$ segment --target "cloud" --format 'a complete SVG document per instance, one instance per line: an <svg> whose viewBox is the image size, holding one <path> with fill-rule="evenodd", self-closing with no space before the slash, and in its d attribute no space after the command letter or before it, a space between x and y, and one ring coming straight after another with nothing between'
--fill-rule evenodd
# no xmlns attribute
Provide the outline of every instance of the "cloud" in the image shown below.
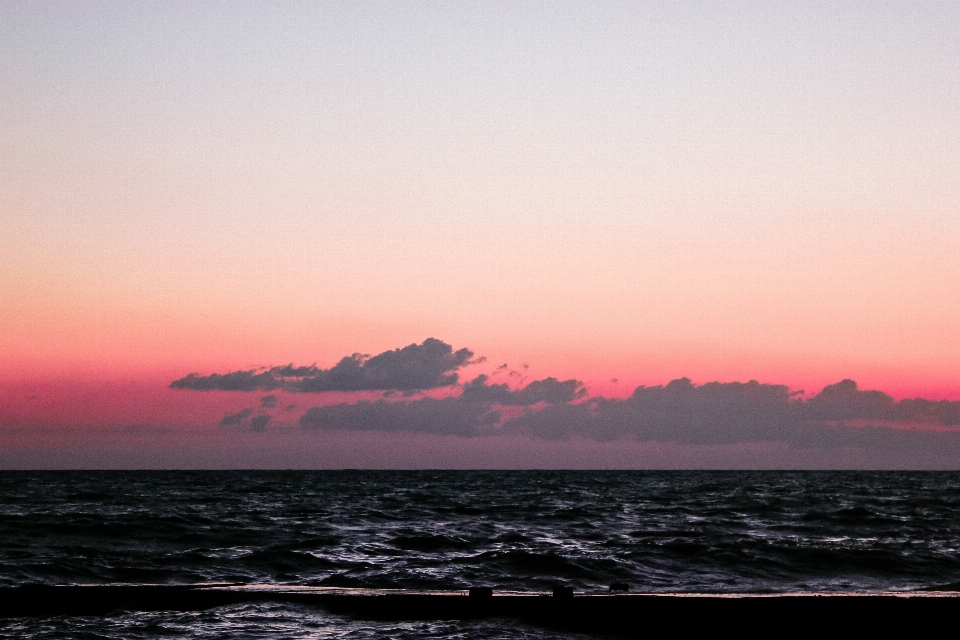
<svg viewBox="0 0 960 640"><path fill-rule="evenodd" d="M675 442L686 444L714 444L782 440L798 422L793 410L794 397L786 386L761 384L755 381L744 383L709 383L698 386L684 378L670 382L667 386L637 387L631 397L621 400L597 398L587 403L546 407L543 411L525 413L504 425L504 430L554 439L577 436L603 440L626 438L647 441Z"/></svg>
<svg viewBox="0 0 960 640"><path fill-rule="evenodd" d="M836 420L874 420L896 422L935 422L943 426L960 426L960 402L942 401L933 401L921 398L905 399L897 402L888 394L874 390L860 390L856 382L848 378L838 383L826 387L818 394L802 404L802 413L807 419Z"/></svg>
<svg viewBox="0 0 960 640"><path fill-rule="evenodd" d="M298 422L303 428L331 431L363 431L412 432L445 435L473 436L478 435L500 419L500 413L491 410L486 403L469 402L458 398L435 399L427 397L418 400L394 402L380 400L375 402L363 401L353 404L342 404L308 409Z"/></svg>
<svg viewBox="0 0 960 640"><path fill-rule="evenodd" d="M583 404L548 406L541 411L525 413L504 424L504 431L555 439L586 437L599 440L627 439L685 444L720 445L750 442L781 442L796 447L833 448L842 447L895 448L926 448L949 435L932 431L907 430L889 426L895 423L925 421L929 424L947 425L960 409L960 402L936 402L920 399L894 401L890 396L878 391L861 391L850 379L831 385L809 400L803 399L783 385L761 384L755 381L726 383L712 382L697 386L684 377L663 386L637 388L630 398L622 400L598 398ZM873 426L861 427L846 425L844 421L877 421Z"/></svg>
<svg viewBox="0 0 960 640"><path fill-rule="evenodd" d="M371 356L357 353L345 358L329 369L291 364L266 370L252 370L202 376L194 373L172 383L173 388L304 392L385 390L384 399L309 408L298 421L305 430L406 432L467 437L504 434L551 440L587 439L599 442L622 440L696 446L724 446L751 443L774 443L800 449L862 448L886 451L933 451L939 443L960 441L960 435L937 432L936 427L960 426L960 402L905 399L898 401L882 391L861 389L850 378L827 386L810 398L783 385L751 382L710 382L698 385L683 377L662 386L638 386L628 398L589 397L582 381L549 377L524 384L524 374L511 370L507 375L517 386L492 382L488 375L480 375L463 385L459 396L442 398L420 397L418 391L457 385L459 368L477 362L468 348L456 351L448 344L431 337L423 342ZM238 425L248 420L253 431L265 431L272 417L247 410L222 418L221 426ZM264 410L277 408L278 396L271 394L260 399ZM935 429L905 429L918 423ZM509 367L502 365L493 368L498 375Z"/></svg>
<svg viewBox="0 0 960 640"><path fill-rule="evenodd" d="M428 398L406 401L365 402L312 408L300 419L301 427L331 431L405 431L446 435L473 436L504 434L551 440L586 439L602 442L620 440L714 446L765 443L782 444L798 449L831 450L853 448L894 453L898 451L931 454L944 445L960 449L960 433L896 428L897 421L924 419L929 425L946 424L960 413L960 402L936 402L920 399L897 401L878 391L860 391L852 381L841 381L807 400L784 385L745 382L694 384L684 377L662 386L638 386L630 397L623 399L593 398L577 402L584 395L582 384L574 380L561 382L551 377L512 391L505 385L490 384L484 375L464 385L463 395L439 400ZM876 424L864 427L845 424L844 420L876 420ZM525 407L520 413L505 411L502 407Z"/></svg>
<svg viewBox="0 0 960 640"><path fill-rule="evenodd" d="M271 419L269 415L263 414L250 418L254 413L253 409L247 408L235 414L229 414L223 417L219 424L222 427L238 426L242 424L250 417L249 424L251 431L260 432L266 431L267 426Z"/></svg>
<svg viewBox="0 0 960 640"><path fill-rule="evenodd" d="M895 399L885 393L873 390L861 391L854 380L846 379L838 383L826 386L821 392L804 404L804 412L808 417L827 420L872 419L881 419L891 417Z"/></svg>
<svg viewBox="0 0 960 640"><path fill-rule="evenodd" d="M471 363L473 352L466 348L454 351L450 345L433 338L428 338L420 345L412 344L402 348L383 352L373 357L358 353L343 358L333 368L323 369L312 366L295 366L291 364L260 372L252 370L205 376L193 373L171 383L171 387L177 389L247 391L284 389L293 392L386 390L415 391L455 385L458 381L457 369Z"/></svg>
<svg viewBox="0 0 960 640"><path fill-rule="evenodd" d="M212 374L208 376L201 376L195 373L189 374L183 378L173 381L169 386L175 389L185 389L206 391L211 390L242 391L271 390L279 388L282 383L270 372L256 373L256 369L248 371L237 371L225 374Z"/></svg>
<svg viewBox="0 0 960 640"><path fill-rule="evenodd" d="M257 432L262 432L266 431L268 423L270 422L271 418L269 415L259 415L251 419L250 424L251 430Z"/></svg>
<svg viewBox="0 0 960 640"><path fill-rule="evenodd" d="M938 411L938 419L941 425L946 426L960 426L960 403L955 402L951 403L944 401L935 404L942 406L942 410Z"/></svg>
<svg viewBox="0 0 960 640"><path fill-rule="evenodd" d="M220 426L234 426L240 424L253 413L252 409L247 408L235 414L228 415L224 416L220 422Z"/></svg>
<svg viewBox="0 0 960 640"><path fill-rule="evenodd" d="M561 382L552 377L532 382L521 389L515 390L510 390L507 384L487 384L489 376L481 374L472 381L465 384L461 397L464 401L485 402L492 402L507 406L523 406L537 404L543 402L549 404L567 403L586 395L586 390L582 382L572 379Z"/></svg>
<svg viewBox="0 0 960 640"><path fill-rule="evenodd" d="M487 385L488 376L482 375L465 385L461 396L438 399L427 397L414 400L407 400L345 403L308 409L298 422L302 427L332 431L405 431L446 435L472 436L495 433L493 426L501 422L502 414L495 406L528 406L542 403L553 404L569 402L586 394L582 382L575 380L559 381L553 378L536 381L519 390L510 390L505 384Z"/></svg>

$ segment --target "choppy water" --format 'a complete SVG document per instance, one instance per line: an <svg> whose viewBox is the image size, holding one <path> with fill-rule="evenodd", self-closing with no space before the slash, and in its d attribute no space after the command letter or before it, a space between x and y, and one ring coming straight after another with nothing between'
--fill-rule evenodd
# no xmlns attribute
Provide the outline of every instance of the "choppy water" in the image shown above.
<svg viewBox="0 0 960 640"><path fill-rule="evenodd" d="M0 472L0 586L33 583L134 583L233 582L446 589L481 585L504 589L547 590L562 582L584 591L604 591L612 581L628 581L633 591L752 591L913 589L960 582L960 474L939 472L395 472L347 471L335 472ZM364 638L555 637L505 622L387 624L349 620L304 607L259 604L227 607L200 613L129 613L103 618L16 619L0 622L0 635L45 637L267 637Z"/></svg>

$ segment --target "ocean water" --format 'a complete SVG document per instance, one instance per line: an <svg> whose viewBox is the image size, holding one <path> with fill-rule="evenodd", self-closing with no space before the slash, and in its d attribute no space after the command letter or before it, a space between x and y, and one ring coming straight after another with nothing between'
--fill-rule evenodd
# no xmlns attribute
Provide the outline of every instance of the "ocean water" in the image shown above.
<svg viewBox="0 0 960 640"><path fill-rule="evenodd" d="M886 591L920 589L960 583L960 472L473 472L451 471L175 472L0 472L0 584L181 583L214 582L423 589L463 589L471 586L548 591L560 583L585 592L605 592L611 582L628 582L633 592L678 592ZM345 618L300 605L262 603L229 606L202 612L122 612L109 616L0 619L0 637L385 638L548 638L557 634L506 621L380 623Z"/></svg>

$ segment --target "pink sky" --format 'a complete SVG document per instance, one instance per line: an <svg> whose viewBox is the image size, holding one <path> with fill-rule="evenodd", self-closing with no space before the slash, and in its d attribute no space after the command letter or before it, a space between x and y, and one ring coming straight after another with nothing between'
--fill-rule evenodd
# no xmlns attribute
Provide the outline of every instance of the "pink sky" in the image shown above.
<svg viewBox="0 0 960 640"><path fill-rule="evenodd" d="M208 428L249 400L228 394L178 394L165 386L188 372L214 373L291 363L331 366L353 352L376 354L434 337L516 368L528 363L528 377L583 380L593 395L627 397L637 385L660 385L685 375L697 383L757 380L813 392L846 378L900 397L960 400L960 176L959 8L951 3L888 3L830 6L791 2L700 5L688 3L516 5L481 2L435 5L402 2L372 9L349 3L259 5L107 3L90 6L39 2L0 7L0 181L0 441L29 448L25 429L67 429L71 437L44 439L51 455L67 455L96 429L130 427ZM568 459L548 446L530 464Z"/></svg>

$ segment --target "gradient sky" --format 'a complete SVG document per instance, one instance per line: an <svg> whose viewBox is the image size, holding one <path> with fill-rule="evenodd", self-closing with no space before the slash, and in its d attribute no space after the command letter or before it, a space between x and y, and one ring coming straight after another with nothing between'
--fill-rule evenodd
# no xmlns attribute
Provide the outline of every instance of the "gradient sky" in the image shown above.
<svg viewBox="0 0 960 640"><path fill-rule="evenodd" d="M755 379L815 390L847 376L898 397L960 398L960 4L951 2L555 2L231 3L192 2L0 2L0 379L10 407L30 385L153 380L287 362L331 364L351 352L377 353L434 336L544 376L577 377L598 393L627 395L636 384L662 384L680 375L701 382Z"/></svg>

